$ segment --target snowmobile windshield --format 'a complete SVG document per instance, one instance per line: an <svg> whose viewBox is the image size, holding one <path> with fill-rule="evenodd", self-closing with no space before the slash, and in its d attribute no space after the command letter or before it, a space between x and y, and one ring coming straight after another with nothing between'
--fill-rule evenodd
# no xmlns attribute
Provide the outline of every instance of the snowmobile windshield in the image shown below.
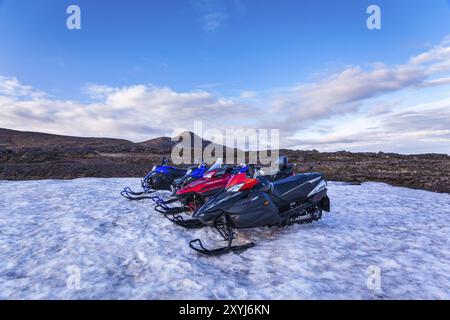
<svg viewBox="0 0 450 320"><path fill-rule="evenodd" d="M202 169L202 168L206 168L206 164L203 160L197 167L197 168Z"/></svg>
<svg viewBox="0 0 450 320"><path fill-rule="evenodd" d="M223 160L222 158L218 158L215 163L211 166L207 172L210 172L214 170L221 169L223 165Z"/></svg>
<svg viewBox="0 0 450 320"><path fill-rule="evenodd" d="M265 167L261 168L258 172L258 175L263 175L261 176L267 175L272 176L278 174L281 170L281 168L284 168L288 163L288 158L285 156L278 157L270 167Z"/></svg>
<svg viewBox="0 0 450 320"><path fill-rule="evenodd" d="M259 169L257 172L257 176L267 176L265 175L271 176L275 175L280 172L279 166L276 166L275 169L272 165L272 167L268 167Z"/></svg>

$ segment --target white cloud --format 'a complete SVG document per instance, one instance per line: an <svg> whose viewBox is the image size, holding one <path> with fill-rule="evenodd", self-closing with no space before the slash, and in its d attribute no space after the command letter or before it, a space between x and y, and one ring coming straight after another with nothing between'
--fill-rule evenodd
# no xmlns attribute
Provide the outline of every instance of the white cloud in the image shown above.
<svg viewBox="0 0 450 320"><path fill-rule="evenodd" d="M84 92L89 95L92 99L103 99L109 95L113 93L117 90L114 88L112 88L105 85L91 84L90 84L85 87Z"/></svg>
<svg viewBox="0 0 450 320"><path fill-rule="evenodd" d="M449 43L448 44L446 39L441 45L437 46L426 52L418 55L410 59L409 63L413 65L421 65L432 62L440 61L444 61L450 59L450 47L448 47Z"/></svg>
<svg viewBox="0 0 450 320"><path fill-rule="evenodd" d="M316 83L300 85L292 88L288 91L284 91L278 94L272 102L277 111L289 111L290 115L302 120L317 116L330 115L336 113L341 113L354 110L354 103L385 93L402 89L409 86L421 83L425 77L423 69L404 66L400 66L392 68L384 67L371 70L364 70L360 67L350 67L340 73L332 75Z"/></svg>
<svg viewBox="0 0 450 320"><path fill-rule="evenodd" d="M408 106L401 106L401 110L391 110L386 112L372 113L364 113L353 117L352 121L347 121L330 128L326 132L315 138L297 138L297 146L308 149L315 148L327 151L337 150L380 151L402 152L407 153L433 152L450 153L450 98L445 99L423 104Z"/></svg>
<svg viewBox="0 0 450 320"><path fill-rule="evenodd" d="M0 88L9 88L0 92L0 127L22 130L42 131L61 134L88 136L102 136L126 138L137 141L144 140L160 135L169 135L175 130L192 130L194 120L201 119L205 120L205 128L216 127L222 127L231 117L236 117L236 124L241 119L249 118L252 110L252 106L243 106L231 100L201 90L181 93L174 91L169 88L141 85L116 88L98 85L90 85L84 91L95 99L90 103L82 103L74 101L66 101L48 98L44 95L39 98L29 99L18 93L33 92L31 88L17 81L14 86L15 90L10 90L9 79L6 84L0 83Z"/></svg>
<svg viewBox="0 0 450 320"><path fill-rule="evenodd" d="M256 97L257 97L258 93L255 91L242 91L239 96L240 99L252 99Z"/></svg>
<svg viewBox="0 0 450 320"><path fill-rule="evenodd" d="M246 4L241 0L191 0L192 5L200 15L201 19L202 26L204 31L211 33L227 25L228 22L235 16L243 14L246 10Z"/></svg>
<svg viewBox="0 0 450 320"><path fill-rule="evenodd" d="M429 87L446 85L450 84L450 77L445 77L443 78L439 78L426 81L420 84L421 87Z"/></svg>
<svg viewBox="0 0 450 320"><path fill-rule="evenodd" d="M21 84L16 77L8 77L0 76L0 95L12 96L19 97L35 99L42 98L47 95L41 91L37 90L30 86Z"/></svg>
<svg viewBox="0 0 450 320"><path fill-rule="evenodd" d="M225 24L228 19L228 15L218 12L214 12L206 14L203 17L203 29L208 32L213 32L220 28L223 24Z"/></svg>
<svg viewBox="0 0 450 320"><path fill-rule="evenodd" d="M376 97L410 88L418 89L427 87L447 85L450 81L448 77L434 78L438 75L450 72L450 46L445 40L442 44L426 52L411 58L406 64L390 66L380 63L373 63L369 69L358 66L351 66L340 72L325 76L315 82L297 85L279 90L272 98L271 103L273 107L272 112L271 122L283 128L288 136L293 135L300 129L311 125L311 121L338 116L350 113L358 112L365 102Z"/></svg>

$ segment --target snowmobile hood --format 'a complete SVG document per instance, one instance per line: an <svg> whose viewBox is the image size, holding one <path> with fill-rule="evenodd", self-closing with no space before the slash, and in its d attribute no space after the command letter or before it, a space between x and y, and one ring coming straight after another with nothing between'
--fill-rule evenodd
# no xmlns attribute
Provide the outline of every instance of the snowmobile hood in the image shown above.
<svg viewBox="0 0 450 320"><path fill-rule="evenodd" d="M258 182L258 180L254 178L251 178L247 177L245 173L240 173L238 174L233 176L229 181L226 187L227 191L235 191L233 192L252 189Z"/></svg>
<svg viewBox="0 0 450 320"><path fill-rule="evenodd" d="M172 175L175 177L180 177L184 176L187 172L187 170L186 169L178 168L173 166L163 165L157 165L156 167L155 165L150 173L153 174Z"/></svg>
<svg viewBox="0 0 450 320"><path fill-rule="evenodd" d="M188 189L194 188L195 187L211 179L203 178L202 178L200 179L199 179L187 185L184 189ZM181 190L180 191L184 190L183 189Z"/></svg>
<svg viewBox="0 0 450 320"><path fill-rule="evenodd" d="M152 177L157 174L164 174L168 173L169 169L169 167L164 165L156 165L158 166L154 166L151 171L147 173L143 180L147 180L148 178Z"/></svg>
<svg viewBox="0 0 450 320"><path fill-rule="evenodd" d="M183 179L193 178L197 179L202 178L207 169L206 168L205 166L200 166L200 167L188 169L186 173L182 178Z"/></svg>
<svg viewBox="0 0 450 320"><path fill-rule="evenodd" d="M204 174L206 171L206 167L200 167L192 170L189 174L191 177L196 178L202 178Z"/></svg>
<svg viewBox="0 0 450 320"><path fill-rule="evenodd" d="M202 178L190 183L182 189L177 192L177 195L184 195L188 193L200 193L217 189L224 188L228 182L231 177L230 173L216 178Z"/></svg>
<svg viewBox="0 0 450 320"><path fill-rule="evenodd" d="M201 208L194 213L193 218L204 218L212 215L219 214L223 211L226 211L229 207L233 206L236 201L248 195L249 191L245 191L231 192L224 191L208 200Z"/></svg>
<svg viewBox="0 0 450 320"><path fill-rule="evenodd" d="M169 166L161 165L157 165L159 166L155 166L155 168L151 171L157 173L165 174L169 172L170 168Z"/></svg>
<svg viewBox="0 0 450 320"><path fill-rule="evenodd" d="M153 170L148 173L147 174L143 179L144 181L157 174L157 172L156 172Z"/></svg>

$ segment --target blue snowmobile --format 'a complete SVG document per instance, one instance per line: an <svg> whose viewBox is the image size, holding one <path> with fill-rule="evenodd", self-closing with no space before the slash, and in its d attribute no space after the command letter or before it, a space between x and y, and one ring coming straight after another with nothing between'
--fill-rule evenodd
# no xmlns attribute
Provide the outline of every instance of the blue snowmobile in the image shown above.
<svg viewBox="0 0 450 320"><path fill-rule="evenodd" d="M161 165L154 166L150 172L142 179L141 184L143 191L141 192L136 192L132 191L130 187L126 187L121 193L122 196L130 200L139 200L153 198L149 195L159 190L171 190L173 186L174 181L185 176L188 170L189 169L183 169L168 165L168 160L165 158L163 158Z"/></svg>

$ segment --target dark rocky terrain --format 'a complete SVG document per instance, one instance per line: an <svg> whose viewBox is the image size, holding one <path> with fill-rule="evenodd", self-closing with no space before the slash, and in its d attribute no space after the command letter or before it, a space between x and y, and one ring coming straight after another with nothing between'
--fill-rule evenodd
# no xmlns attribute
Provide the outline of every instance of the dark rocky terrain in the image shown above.
<svg viewBox="0 0 450 320"><path fill-rule="evenodd" d="M37 179L71 179L81 177L141 177L155 164L160 162L162 157L169 156L174 143L170 138L162 137L139 143L135 143L126 140L103 138L84 138L0 129L0 179L14 180ZM289 156L290 161L296 165L296 172L307 172L316 171L324 173L329 180L357 183L368 181L386 182L392 185L450 193L450 156L438 154L406 155L387 153L359 153L341 152L323 153L315 151L283 150L279 153ZM207 145L209 141L204 141L203 146Z"/></svg>

